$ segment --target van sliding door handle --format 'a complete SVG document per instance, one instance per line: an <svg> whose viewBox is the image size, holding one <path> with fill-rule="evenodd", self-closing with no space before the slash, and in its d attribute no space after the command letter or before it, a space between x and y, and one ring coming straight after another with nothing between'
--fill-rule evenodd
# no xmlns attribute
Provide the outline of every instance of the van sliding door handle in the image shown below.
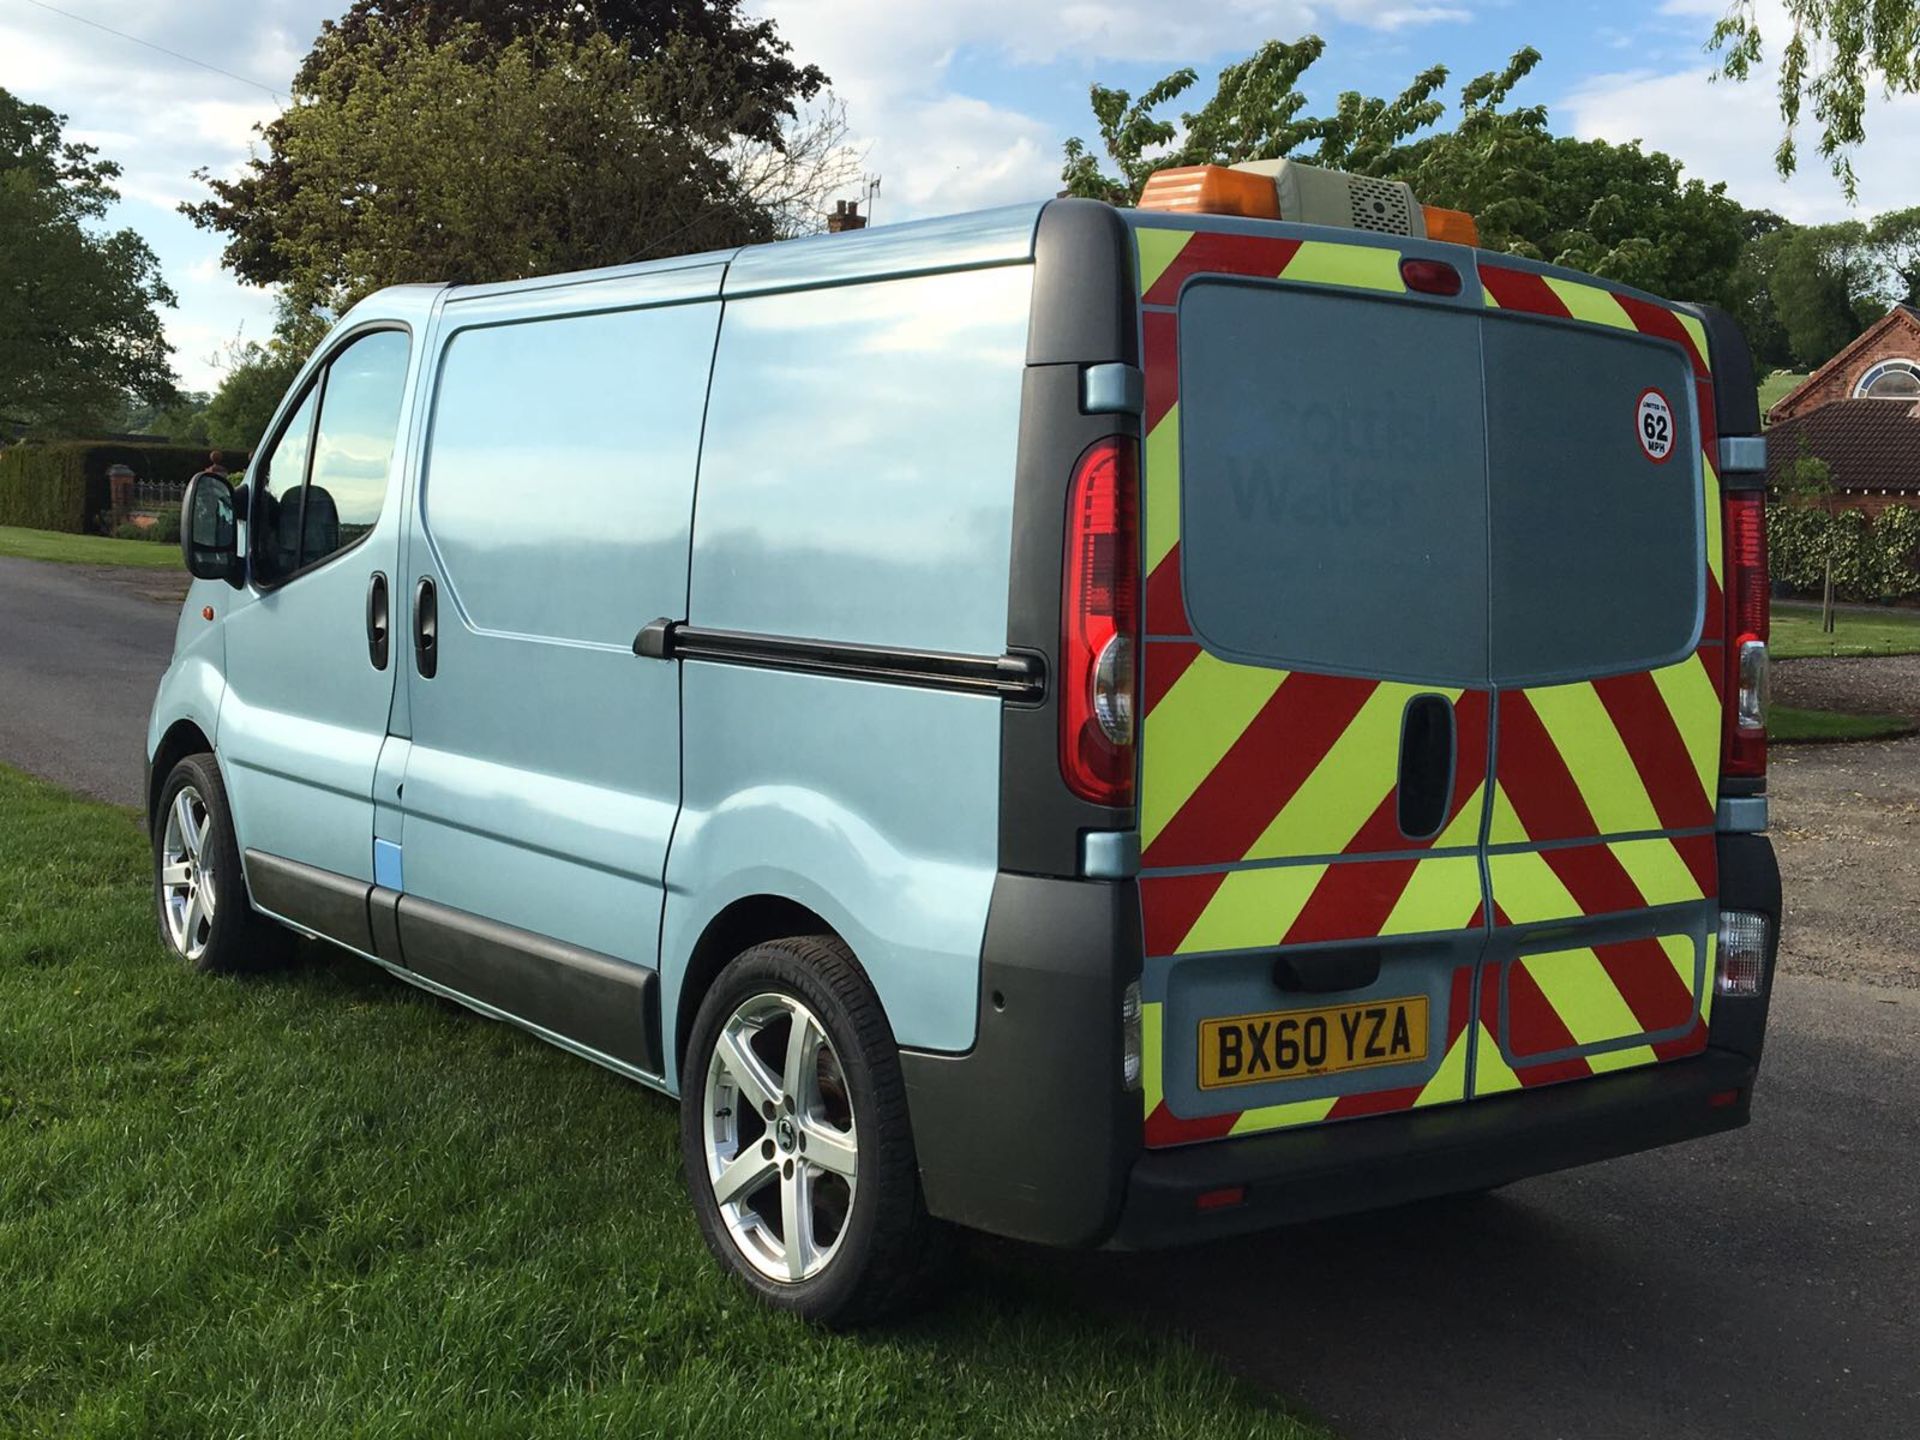
<svg viewBox="0 0 1920 1440"><path fill-rule="evenodd" d="M366 621L370 662L376 670L384 671L388 666L390 611L388 580L383 572L375 571L371 577L367 598Z"/></svg>
<svg viewBox="0 0 1920 1440"><path fill-rule="evenodd" d="M417 673L424 679L433 679L437 671L437 598L435 585L431 577L422 576L417 584L414 599L413 612L415 660Z"/></svg>

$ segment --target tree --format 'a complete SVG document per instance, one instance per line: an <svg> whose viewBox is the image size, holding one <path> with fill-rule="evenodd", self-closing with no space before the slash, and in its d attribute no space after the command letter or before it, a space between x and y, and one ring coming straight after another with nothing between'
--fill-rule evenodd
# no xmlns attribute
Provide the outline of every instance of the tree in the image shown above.
<svg viewBox="0 0 1920 1440"><path fill-rule="evenodd" d="M1225 68L1212 98L1176 122L1159 113L1197 83L1193 69L1180 70L1134 99L1128 92L1095 85L1090 96L1102 143L1118 174L1109 174L1084 140L1068 141L1063 176L1070 192L1130 205L1155 168L1288 157L1357 173L1407 181L1423 201L1473 213L1486 247L1559 263L1675 297L1725 303L1733 298L1732 276L1750 228L1745 212L1717 186L1682 176L1680 164L1660 152L1551 135L1544 106L1511 106L1512 92L1540 61L1538 51L1523 48L1504 68L1471 78L1459 91L1458 118L1451 128L1437 128L1446 115L1444 66L1427 68L1391 99L1344 92L1330 115L1311 115L1298 84L1324 50L1324 41L1311 35L1291 44L1272 40L1244 62Z"/></svg>
<svg viewBox="0 0 1920 1440"><path fill-rule="evenodd" d="M1865 110L1869 77L1878 75L1884 94L1920 91L1920 0L1787 0L1785 8L1789 32L1781 51L1777 79L1783 134L1776 151L1776 166L1783 177L1794 172L1798 160L1794 131L1809 100L1820 134L1819 151L1852 200L1857 188L1851 153L1865 138ZM1714 26L1707 45L1721 56L1721 74L1744 82L1766 58L1754 0L1732 0L1730 12Z"/></svg>
<svg viewBox="0 0 1920 1440"><path fill-rule="evenodd" d="M206 441L215 447L236 451L256 452L274 412L309 353L277 338L265 345L254 343L242 348L201 416Z"/></svg>
<svg viewBox="0 0 1920 1440"><path fill-rule="evenodd" d="M1787 227L1769 279L1769 292L1793 362L1806 369L1817 368L1855 338L1885 310L1875 295L1878 281L1875 264L1866 242L1866 227L1858 222L1843 222L1831 226Z"/></svg>
<svg viewBox="0 0 1920 1440"><path fill-rule="evenodd" d="M99 159L95 147L62 140L65 117L0 90L0 337L0 416L46 428L79 429L117 414L131 397L165 403L174 398L170 353L156 308L175 303L152 253L132 230L100 233L97 225L117 195L111 183L120 174L117 164Z"/></svg>
<svg viewBox="0 0 1920 1440"><path fill-rule="evenodd" d="M1799 436L1798 454L1789 467L1780 488L1782 499L1793 509L1818 512L1831 517L1834 493L1831 466L1824 460L1812 454L1806 436ZM1816 555L1822 570L1822 598L1821 631L1830 634L1834 631L1834 565L1841 536L1837 527L1829 525L1817 530Z"/></svg>
<svg viewBox="0 0 1920 1440"><path fill-rule="evenodd" d="M405 278L509 278L544 264L591 265L767 237L777 228L734 166L749 161L753 178L782 201L810 182L818 191L841 180L848 160L836 109L804 117L798 108L826 83L818 68L794 64L769 21L743 21L734 0L357 0L340 21L327 24L295 77L291 108L259 131L264 148L235 180L203 178L213 198L183 209L198 225L225 234L224 262L250 284L293 283L305 299L333 303L343 282L348 293ZM366 260L369 248L396 259L413 240L425 241L422 259L458 266L436 272L420 264L317 277L310 273L316 247L329 233ZM782 164L796 130L810 145ZM501 232L491 240L474 229L482 218ZM511 268L473 270L471 263L504 261Z"/></svg>
<svg viewBox="0 0 1920 1440"><path fill-rule="evenodd" d="M1867 244L1876 259L1886 272L1893 299L1910 306L1920 307L1920 206L1884 213L1871 222L1867 234Z"/></svg>

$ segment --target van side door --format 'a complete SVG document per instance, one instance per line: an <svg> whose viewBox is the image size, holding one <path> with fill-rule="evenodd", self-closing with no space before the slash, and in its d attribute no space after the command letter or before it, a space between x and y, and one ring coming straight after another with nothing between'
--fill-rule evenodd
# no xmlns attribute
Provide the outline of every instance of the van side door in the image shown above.
<svg viewBox="0 0 1920 1440"><path fill-rule="evenodd" d="M373 781L392 702L395 666L370 643L368 624L376 591L391 584L398 565L403 489L399 465L414 345L406 327L381 322L335 339L282 412L249 472L248 589L235 598L225 624L227 687L215 736L255 902L267 910L365 950L365 906L355 915L350 882L372 879Z"/></svg>
<svg viewBox="0 0 1920 1440"><path fill-rule="evenodd" d="M404 963L447 987L643 1070L656 1070L654 992L666 851L680 802L679 672L635 658L635 635L651 619L685 615L691 514L704 408L718 324L720 266L709 265L569 286L484 292L443 306L419 498L408 539L404 600L409 618L394 640L408 674L410 742L399 792L400 856L383 884L404 893L396 906Z"/></svg>

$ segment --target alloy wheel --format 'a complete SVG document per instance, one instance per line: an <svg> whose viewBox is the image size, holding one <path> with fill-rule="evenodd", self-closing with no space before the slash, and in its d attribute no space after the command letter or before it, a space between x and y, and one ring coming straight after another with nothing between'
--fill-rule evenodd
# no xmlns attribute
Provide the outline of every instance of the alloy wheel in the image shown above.
<svg viewBox="0 0 1920 1440"><path fill-rule="evenodd" d="M160 882L163 914L172 946L188 960L198 960L210 944L217 900L215 881L206 853L211 818L203 798L193 785L182 786L169 807L161 845Z"/></svg>
<svg viewBox="0 0 1920 1440"><path fill-rule="evenodd" d="M844 1237L858 1182L858 1143L846 1077L840 1057L817 1016L796 997L770 991L751 997L735 1009L717 1035L705 1082L703 1119L707 1178L724 1225L737 1250L756 1271L774 1282L796 1284L819 1275L832 1261Z"/></svg>

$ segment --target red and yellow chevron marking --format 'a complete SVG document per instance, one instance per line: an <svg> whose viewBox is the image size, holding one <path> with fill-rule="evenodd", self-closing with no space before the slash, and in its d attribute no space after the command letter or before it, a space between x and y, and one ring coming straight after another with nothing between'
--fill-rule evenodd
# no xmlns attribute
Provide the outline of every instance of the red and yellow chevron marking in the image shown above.
<svg viewBox="0 0 1920 1440"><path fill-rule="evenodd" d="M1476 845L1485 777L1489 704L1487 694L1240 665L1220 660L1188 641L1155 640L1147 646L1143 672L1141 831L1144 864L1151 868ZM1460 758L1451 811L1440 835L1427 842L1410 842L1399 831L1394 806L1400 728L1407 703L1419 694L1442 694L1454 703Z"/></svg>
<svg viewBox="0 0 1920 1440"><path fill-rule="evenodd" d="M1480 1041L1474 1064L1473 1093L1477 1096L1577 1079L1694 1054L1704 1047L1714 961L1710 946L1704 980L1696 987L1695 966L1696 941L1690 934L1670 936L1527 955L1514 959L1483 980L1480 1010ZM1652 1043L1631 1043L1643 1037L1663 1034L1674 1037ZM1500 1043L1503 997L1505 1005L1504 1051Z"/></svg>
<svg viewBox="0 0 1920 1440"><path fill-rule="evenodd" d="M1697 902L1717 893L1715 835L1707 832L1690 836L1656 837L1494 852L1487 858L1498 927L1536 924L1635 911L1665 905Z"/></svg>
<svg viewBox="0 0 1920 1440"><path fill-rule="evenodd" d="M1472 1007L1473 966L1458 966L1450 977L1441 1060L1429 1078L1420 1084L1278 1103L1190 1119L1175 1116L1165 1102L1162 1078L1165 1055L1164 1007L1156 1002L1143 1007L1142 1023L1145 1142L1149 1147L1162 1147L1288 1127L1394 1112L1465 1099L1467 1093Z"/></svg>
<svg viewBox="0 0 1920 1440"><path fill-rule="evenodd" d="M1705 828L1714 824L1722 718L1719 651L1709 646L1671 667L1593 681L1501 693L1498 707L1497 774L1489 842L1495 845L1573 839L1612 834Z"/></svg>

